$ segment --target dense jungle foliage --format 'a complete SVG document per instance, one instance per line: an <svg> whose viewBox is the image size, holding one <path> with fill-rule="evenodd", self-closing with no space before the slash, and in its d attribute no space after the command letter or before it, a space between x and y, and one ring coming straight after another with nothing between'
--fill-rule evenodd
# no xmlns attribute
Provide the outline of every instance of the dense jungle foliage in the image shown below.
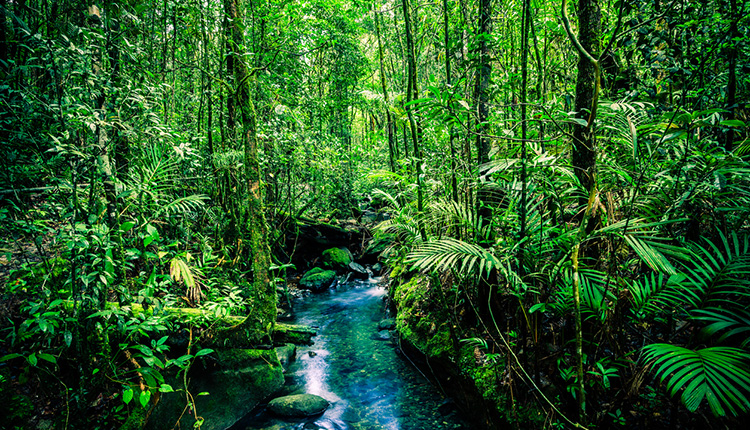
<svg viewBox="0 0 750 430"><path fill-rule="evenodd" d="M438 312L444 319L446 354L471 349L474 359L490 373L488 393L511 393L498 399L511 426L539 428L736 428L750 410L750 22L750 4L743 0L439 0L418 2L411 0L134 0L87 2L76 0L1 0L0 9L0 412L3 428L118 428L136 416L146 419L161 397L176 396L201 425L186 375L196 362L214 353L218 318L239 317L231 328L252 345L268 344L298 273L312 266L310 249L298 248L303 223L366 225L386 247L382 255L393 290L406 291L422 305L399 309L416 317ZM531 425L525 410L544 412ZM170 384L167 374L181 375L182 385Z"/></svg>

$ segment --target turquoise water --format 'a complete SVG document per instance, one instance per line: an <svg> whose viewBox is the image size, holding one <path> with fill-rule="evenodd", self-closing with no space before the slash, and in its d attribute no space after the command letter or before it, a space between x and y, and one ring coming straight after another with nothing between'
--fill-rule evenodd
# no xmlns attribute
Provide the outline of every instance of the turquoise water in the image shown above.
<svg viewBox="0 0 750 430"><path fill-rule="evenodd" d="M465 429L472 428L462 420L452 402L411 365L399 350L396 339L387 331L377 332L378 322L386 316L384 299L385 291L372 280L350 282L330 291L302 299L295 307L297 323L316 327L318 331L314 345L297 348L297 359L287 370L284 394L310 393L324 397L332 404L323 415L306 419L279 419L260 409L233 426L232 430L289 430L293 429L334 430L377 430Z"/></svg>

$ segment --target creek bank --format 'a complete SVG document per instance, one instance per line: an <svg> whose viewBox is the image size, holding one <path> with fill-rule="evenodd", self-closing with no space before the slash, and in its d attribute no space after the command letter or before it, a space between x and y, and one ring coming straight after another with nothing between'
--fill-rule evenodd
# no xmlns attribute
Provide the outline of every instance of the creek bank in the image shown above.
<svg viewBox="0 0 750 430"><path fill-rule="evenodd" d="M508 376L507 357L487 353L479 343L460 341L470 331L456 315L451 315L450 307L446 305L446 288L437 281L417 273L407 280L391 279L389 294L396 313L395 328L400 338L402 349L409 359L414 362L446 392L451 393L456 403L472 417L479 428L541 428L546 415L533 404L517 405L509 390L505 389L501 381Z"/></svg>

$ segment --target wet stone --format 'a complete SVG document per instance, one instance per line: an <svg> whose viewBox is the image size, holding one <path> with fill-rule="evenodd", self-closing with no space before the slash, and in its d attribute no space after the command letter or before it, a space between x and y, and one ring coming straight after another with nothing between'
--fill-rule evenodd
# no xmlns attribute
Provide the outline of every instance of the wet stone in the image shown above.
<svg viewBox="0 0 750 430"><path fill-rule="evenodd" d="M328 407L330 403L322 397L310 394L299 394L290 396L280 397L272 400L268 405L268 409L277 415L285 417L305 417L317 415L323 413Z"/></svg>

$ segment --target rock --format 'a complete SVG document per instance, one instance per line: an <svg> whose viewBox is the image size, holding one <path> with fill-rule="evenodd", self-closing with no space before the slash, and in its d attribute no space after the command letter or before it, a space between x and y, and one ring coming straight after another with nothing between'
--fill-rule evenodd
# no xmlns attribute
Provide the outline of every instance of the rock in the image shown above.
<svg viewBox="0 0 750 430"><path fill-rule="evenodd" d="M317 415L323 413L328 407L330 403L322 397L310 394L300 394L276 398L269 402L268 409L277 415L284 417L307 417Z"/></svg>
<svg viewBox="0 0 750 430"><path fill-rule="evenodd" d="M341 272L345 271L348 268L349 264L353 262L353 257L350 251L345 248L330 248L322 252L322 263L323 267Z"/></svg>
<svg viewBox="0 0 750 430"><path fill-rule="evenodd" d="M235 349L214 351L210 356L201 357L191 369L189 379L189 390L193 393L207 392L209 395L195 396L196 406L205 421L201 429L210 430L221 430L229 428L246 415L263 400L276 392L283 386L284 378L281 367L275 350ZM185 396L178 393L167 393L161 396L145 427L147 429L160 430L177 426L181 428L194 428L195 420L193 414L182 414L185 406ZM181 386L183 380L181 375L165 375L166 382L175 387ZM177 417L181 417L176 425Z"/></svg>
<svg viewBox="0 0 750 430"><path fill-rule="evenodd" d="M329 287L335 279L336 273L332 270L326 270L316 267L304 274L299 283L300 287L310 290L314 292L319 292L323 291Z"/></svg>
<svg viewBox="0 0 750 430"><path fill-rule="evenodd" d="M366 280L369 279L369 274L365 268L361 265L355 262L350 262L348 267L354 278Z"/></svg>
<svg viewBox="0 0 750 430"><path fill-rule="evenodd" d="M288 369L288 365L294 361L296 357L296 345L289 343L285 345L275 348L278 359L284 370Z"/></svg>
<svg viewBox="0 0 750 430"><path fill-rule="evenodd" d="M378 221L378 213L372 210L368 209L367 209L362 212L362 213L360 221L362 224L373 224Z"/></svg>
<svg viewBox="0 0 750 430"><path fill-rule="evenodd" d="M392 330L396 329L396 320L393 318L387 318L389 319L384 319L379 322L378 325L378 329L379 331L386 330Z"/></svg>
<svg viewBox="0 0 750 430"><path fill-rule="evenodd" d="M384 268L382 263L378 262L371 267L372 272L377 276L378 276L382 273L383 269Z"/></svg>
<svg viewBox="0 0 750 430"><path fill-rule="evenodd" d="M362 261L369 262L377 262L383 252L392 244L393 240L393 236L379 236L370 241L367 246L362 256Z"/></svg>
<svg viewBox="0 0 750 430"><path fill-rule="evenodd" d="M312 337L316 336L316 330L311 327L299 325L280 323L277 322L273 335L273 341L277 344L284 344L291 343L297 345L313 345Z"/></svg>

